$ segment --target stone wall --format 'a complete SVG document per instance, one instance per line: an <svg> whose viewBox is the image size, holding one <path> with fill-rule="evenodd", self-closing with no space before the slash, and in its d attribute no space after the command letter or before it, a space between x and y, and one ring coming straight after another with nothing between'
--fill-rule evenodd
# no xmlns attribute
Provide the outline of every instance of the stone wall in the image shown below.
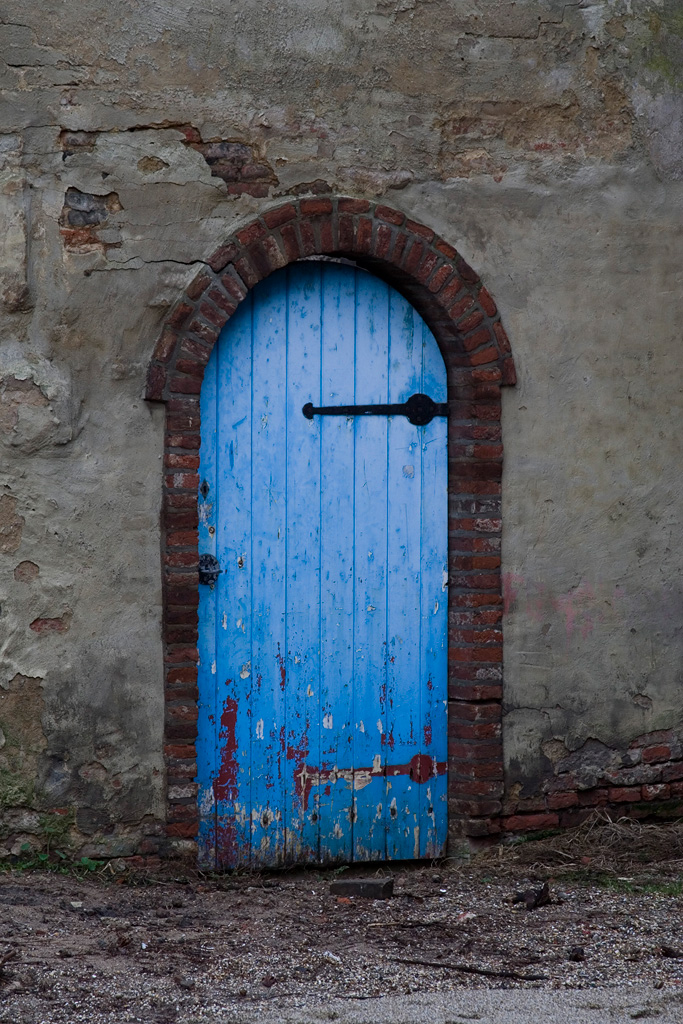
<svg viewBox="0 0 683 1024"><path fill-rule="evenodd" d="M147 369L164 321L214 251L241 228L291 199L343 195L383 202L440 235L473 267L494 299L513 345L519 383L503 396L504 465L502 574L505 631L502 739L506 772L483 830L568 823L594 805L678 814L682 643L679 440L681 385L683 141L683 25L676 0L566 4L550 0L471 4L455 0L376 0L207 3L192 9L177 0L14 4L0 0L2 53L0 123L0 802L3 809L2 851L42 845L55 827L80 856L154 854L165 840L160 535L164 411L143 399ZM460 736L476 762L485 733Z"/></svg>

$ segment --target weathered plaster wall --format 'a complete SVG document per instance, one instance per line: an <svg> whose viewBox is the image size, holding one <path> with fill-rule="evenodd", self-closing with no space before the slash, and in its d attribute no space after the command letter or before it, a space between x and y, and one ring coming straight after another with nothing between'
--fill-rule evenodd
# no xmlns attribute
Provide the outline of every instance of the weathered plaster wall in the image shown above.
<svg viewBox="0 0 683 1024"><path fill-rule="evenodd" d="M141 400L145 371L162 319L206 257L230 232L285 196L334 192L388 200L453 243L480 274L499 305L514 348L520 385L505 395L506 716L504 733L509 811L536 809L543 784L575 749L612 767L636 736L681 728L681 483L678 467L681 382L683 155L683 23L675 0L591 3L400 0L237 2L32 2L18 6L1 0L0 46L8 64L0 72L0 585L2 661L0 676L0 804L7 804L7 849L42 840L43 812L60 809L85 852L131 852L142 835L152 851L163 817L159 532L162 413Z"/></svg>

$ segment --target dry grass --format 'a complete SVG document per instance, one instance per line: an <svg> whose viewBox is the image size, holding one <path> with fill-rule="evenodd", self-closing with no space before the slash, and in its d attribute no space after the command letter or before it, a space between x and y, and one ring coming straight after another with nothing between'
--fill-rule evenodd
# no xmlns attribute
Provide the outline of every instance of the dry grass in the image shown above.
<svg viewBox="0 0 683 1024"><path fill-rule="evenodd" d="M612 819L605 811L598 810L580 826L553 834L548 833L518 839L481 852L474 859L473 866L503 872L519 873L519 869L549 871L556 875L580 869L615 875L653 873L670 876L683 875L683 820L668 823L646 824L627 818Z"/></svg>

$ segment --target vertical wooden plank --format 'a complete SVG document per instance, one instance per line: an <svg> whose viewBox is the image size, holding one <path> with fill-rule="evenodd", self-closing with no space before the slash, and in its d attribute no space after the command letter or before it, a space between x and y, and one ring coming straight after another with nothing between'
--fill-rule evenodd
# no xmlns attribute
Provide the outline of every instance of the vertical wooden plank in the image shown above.
<svg viewBox="0 0 683 1024"><path fill-rule="evenodd" d="M386 853L386 835L383 804L382 779L387 753L386 686L386 637L387 419L383 416L357 416L355 420L354 486L355 506L354 546L355 571L354 616L354 860L384 859ZM356 278L355 404L387 403L388 390L388 358L387 351L388 287L369 274L357 271Z"/></svg>
<svg viewBox="0 0 683 1024"><path fill-rule="evenodd" d="M286 450L287 446L286 385L287 277L277 273L260 284L254 292L252 377L252 445L251 468L252 490L252 623L251 778L251 848L252 866L276 866L284 863L285 795L285 680L281 668L286 648L285 636Z"/></svg>
<svg viewBox="0 0 683 1024"><path fill-rule="evenodd" d="M434 858L444 854L447 835L447 564L447 420L436 418L420 430L422 434L422 536L420 614L422 640L421 644L422 740L420 751L423 777L429 772L429 781L420 785L420 844L414 856ZM415 312L415 318L422 335L422 390L438 402L447 402L446 369L436 341L428 327Z"/></svg>
<svg viewBox="0 0 683 1024"><path fill-rule="evenodd" d="M232 867L248 864L250 859L250 821L251 693L253 684L251 644L252 617L251 500L251 375L252 301L250 296L240 306L219 341L217 382L219 413L217 457L221 509L216 528L217 552L223 573L217 586L218 604L216 684L217 688L218 760L214 785L217 807L218 867Z"/></svg>
<svg viewBox="0 0 683 1024"><path fill-rule="evenodd" d="M197 748L199 826L198 847L199 865L204 868L216 869L216 810L213 784L217 754L216 683L216 591L200 585L198 615L198 727ZM216 525L219 515L218 492L216 468L217 418L217 344L206 368L200 398L201 434L198 505L199 518L198 547L200 553L216 554Z"/></svg>
<svg viewBox="0 0 683 1024"><path fill-rule="evenodd" d="M392 416L388 423L388 493L387 526L388 572L387 580L388 692L388 761L386 771L386 790L387 856L391 859L410 859L418 854L420 829L420 783L414 776L414 758L420 749L421 708L423 680L420 674L420 627L419 604L421 561L421 428L412 425L405 416ZM390 295L389 346L389 402L405 402L412 394L422 391L422 339L421 322L416 323L413 307L393 290Z"/></svg>
<svg viewBox="0 0 683 1024"><path fill-rule="evenodd" d="M320 848L322 862L352 860L351 814L353 803L353 581L354 421L352 417L337 416L319 418L321 438L321 680L321 768L317 785L321 831ZM355 276L353 270L345 266L322 264L322 368L321 405L349 404L353 402L355 319Z"/></svg>
<svg viewBox="0 0 683 1024"><path fill-rule="evenodd" d="M302 407L308 402L320 405L321 309L320 265L313 262L298 264L289 275L287 358L287 598L286 615L287 650L286 669L287 691L286 734L289 785L286 857L289 862L316 862L319 856L318 786L314 784L321 765L320 735L320 418L309 420L303 416Z"/></svg>

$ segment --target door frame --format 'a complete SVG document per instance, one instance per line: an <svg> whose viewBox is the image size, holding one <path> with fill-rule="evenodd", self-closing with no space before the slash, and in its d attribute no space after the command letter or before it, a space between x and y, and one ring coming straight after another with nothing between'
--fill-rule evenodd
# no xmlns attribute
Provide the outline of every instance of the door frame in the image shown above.
<svg viewBox="0 0 683 1024"><path fill-rule="evenodd" d="M502 829L503 766L502 731L503 667L503 598L501 572L502 484L501 387L517 382L509 341L494 301L477 275L456 250L427 227L382 204L346 197L319 197L273 207L237 231L207 259L165 321L149 365L145 398L166 405L161 535L162 563L167 833L169 851L195 856L198 819L196 774L198 550L197 501L200 431L199 399L204 369L221 330L251 288L271 273L295 261L316 256L345 257L391 284L412 303L434 334L446 364L449 408L448 455L449 530L448 711L449 844L495 837Z"/></svg>

